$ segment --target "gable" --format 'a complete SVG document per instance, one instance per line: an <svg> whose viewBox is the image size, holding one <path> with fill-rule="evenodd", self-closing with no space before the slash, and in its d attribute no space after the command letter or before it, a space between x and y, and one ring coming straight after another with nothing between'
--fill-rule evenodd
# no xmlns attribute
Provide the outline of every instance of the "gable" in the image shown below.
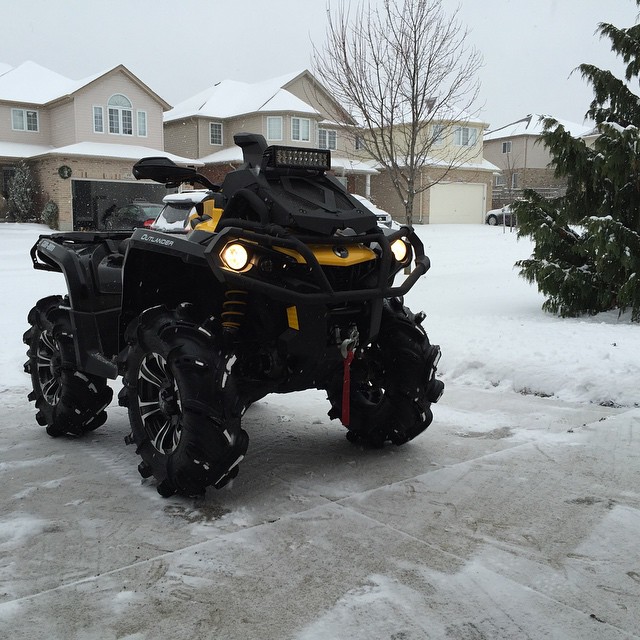
<svg viewBox="0 0 640 640"><path fill-rule="evenodd" d="M306 103L310 105L322 115L323 119L335 122L341 122L351 124L356 124L350 115L309 71L305 70L294 77L283 85L286 90Z"/></svg>

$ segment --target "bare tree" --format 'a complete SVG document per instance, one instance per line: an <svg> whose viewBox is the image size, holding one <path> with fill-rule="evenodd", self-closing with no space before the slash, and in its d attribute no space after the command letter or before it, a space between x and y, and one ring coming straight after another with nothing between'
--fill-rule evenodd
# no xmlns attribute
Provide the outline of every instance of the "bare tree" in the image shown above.
<svg viewBox="0 0 640 640"><path fill-rule="evenodd" d="M465 122L471 118L479 87L477 73L482 63L480 53L466 45L467 32L458 21L458 10L449 16L444 13L441 0L384 0L377 6L362 0L355 7L347 0L338 0L335 10L329 4L326 42L321 48L314 47L313 70L320 81L353 116L351 123L336 113L335 118L343 133L354 141L358 137L359 146L384 169L405 208L407 222L411 224L415 196L440 181L453 169L459 166L478 152L471 150L477 140L469 140L468 135L478 136L476 130L464 129ZM454 134L465 138L456 145L449 144Z"/></svg>

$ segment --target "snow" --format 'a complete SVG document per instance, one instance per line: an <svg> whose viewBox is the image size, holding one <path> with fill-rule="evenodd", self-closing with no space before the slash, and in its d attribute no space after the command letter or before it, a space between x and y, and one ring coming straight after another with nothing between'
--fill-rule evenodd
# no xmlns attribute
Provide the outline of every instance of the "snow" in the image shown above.
<svg viewBox="0 0 640 640"><path fill-rule="evenodd" d="M138 145L88 142L82 142L57 148L50 145L39 145L0 141L0 156L10 158L34 158L47 155L74 156L114 158L132 160L137 160L143 157L152 157L159 156L166 157L179 164L185 164L197 166L202 166L203 163L197 160L180 156L161 150Z"/></svg>
<svg viewBox="0 0 640 640"><path fill-rule="evenodd" d="M316 110L284 88L290 82L301 73L295 73L254 83L249 83L232 80L224 80L179 103L164 114L164 121L169 122L177 119L197 116L209 118L228 118L261 111L277 112L286 111L315 115L319 114Z"/></svg>
<svg viewBox="0 0 640 640"><path fill-rule="evenodd" d="M45 104L64 95L67 95L73 91L77 83L32 61L27 61L8 71L0 76L0 94L4 100L11 102L33 104Z"/></svg>
<svg viewBox="0 0 640 640"><path fill-rule="evenodd" d="M44 105L62 97L70 95L122 65L119 65L79 80L73 80L66 77L32 61L27 61L14 68L0 62L0 94L3 99L11 102Z"/></svg>
<svg viewBox="0 0 640 640"><path fill-rule="evenodd" d="M84 439L49 438L35 422L33 404L26 401L29 379L24 373L26 314L38 298L65 291L62 275L32 270L28 251L45 226L0 224L0 293L5 302L0 319L0 400L4 425L0 432L0 636L17 639L193 638L329 640L395 640L509 638L589 640L638 638L640 585L640 483L640 327L614 312L578 319L559 319L541 311L542 295L518 275L513 262L531 255L531 244L506 228L477 225L435 225L416 228L433 265L405 299L411 309L426 311L425 328L444 353L439 368L447 386L429 430L404 447L364 450L346 443L340 425L326 417L327 403L321 391L268 397L252 406L243 420L252 440L238 477L229 487L198 500L160 499L151 481L140 481L135 452L122 442L129 429L125 410L111 403L108 423Z"/></svg>
<svg viewBox="0 0 640 640"><path fill-rule="evenodd" d="M502 393L511 392L536 394L573 402L640 406L640 327L614 312L576 319L561 319L541 311L543 298L536 288L519 277L514 262L531 256L531 243L507 229L478 225L425 225L417 228L432 264L431 269L405 297L409 307L427 312L426 328L433 340L441 346L443 354L440 367L444 380ZM5 342L0 363L0 390L27 384L20 368L25 356L20 334L26 329L26 314L37 298L62 291L62 275L30 271L29 248L39 233L48 233L48 228L35 225L4 224L0 229L0 281L4 298L13 302L1 317L0 326L12 337ZM15 290L16 279L30 283ZM53 291L51 282L59 283Z"/></svg>
<svg viewBox="0 0 640 640"><path fill-rule="evenodd" d="M530 114L525 117L512 123L507 124L489 131L484 134L484 140L486 141L523 135L540 136L544 130L543 121L545 118L552 117L570 133L575 137L584 136L593 131L593 127L580 124L552 116L537 114Z"/></svg>
<svg viewBox="0 0 640 640"><path fill-rule="evenodd" d="M54 147L50 145L43 145L19 143L15 142L0 141L0 157L9 158L30 158L40 156L54 151Z"/></svg>
<svg viewBox="0 0 640 640"><path fill-rule="evenodd" d="M79 156L94 157L117 158L134 160L138 160L143 157L153 157L160 156L168 158L177 163L200 166L203 164L196 160L172 154L162 150L137 145L127 144L100 143L90 142L81 142L61 147L55 148L48 152L64 156Z"/></svg>

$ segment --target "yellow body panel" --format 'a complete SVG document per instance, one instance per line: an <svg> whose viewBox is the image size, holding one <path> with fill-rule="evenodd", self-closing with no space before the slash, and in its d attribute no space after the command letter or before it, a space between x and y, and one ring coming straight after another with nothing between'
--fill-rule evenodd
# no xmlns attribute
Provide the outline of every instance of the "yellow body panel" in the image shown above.
<svg viewBox="0 0 640 640"><path fill-rule="evenodd" d="M218 223L223 213L223 209L215 207L215 203L213 199L205 200L202 203L204 210L202 217L203 219L201 222L197 223L194 229L211 233L215 232ZM190 216L189 225L190 226L194 220L198 219L198 215L194 213Z"/></svg>
<svg viewBox="0 0 640 640"><path fill-rule="evenodd" d="M288 325L290 329L299 330L299 323L296 306L292 306L287 308L287 315Z"/></svg>
<svg viewBox="0 0 640 640"><path fill-rule="evenodd" d="M341 247L345 252L345 257L341 257L335 253L332 246L326 245L309 245L309 249L313 252L320 265L327 266L350 266L376 259L376 254L369 248L359 245L352 245ZM295 251L276 246L276 250L292 257L300 264L305 264L306 261L302 255Z"/></svg>

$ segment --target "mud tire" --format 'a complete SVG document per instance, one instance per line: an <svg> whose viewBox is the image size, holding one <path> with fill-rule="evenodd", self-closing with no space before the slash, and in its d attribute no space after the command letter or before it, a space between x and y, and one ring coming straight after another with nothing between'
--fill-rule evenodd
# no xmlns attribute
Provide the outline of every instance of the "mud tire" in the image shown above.
<svg viewBox="0 0 640 640"><path fill-rule="evenodd" d="M399 299L385 301L380 331L377 339L355 358L351 370L351 391L350 414L347 437L352 442L381 448L386 442L401 445L421 434L432 422L431 404L439 400L445 385L435 377L440 351L439 346L431 345L427 336L414 315ZM342 414L342 384L335 384L327 391L332 408L328 416L339 419Z"/></svg>
<svg viewBox="0 0 640 640"><path fill-rule="evenodd" d="M80 436L101 426L108 419L105 410L112 398L112 390L107 384L106 379L77 370L72 323L70 317L68 299L58 296L52 296L40 300L28 315L28 321L31 326L23 335L23 341L28 347L28 359L24 366L25 372L30 374L33 389L28 398L36 403L36 422L45 427L50 436Z"/></svg>
<svg viewBox="0 0 640 640"><path fill-rule="evenodd" d="M142 459L139 470L143 477L155 476L159 493L165 497L178 493L189 496L202 495L207 486L222 487L237 475L239 464L247 450L249 437L240 426L240 418L227 408L220 389L220 381L225 372L221 351L207 322L200 322L189 305L181 305L174 311L162 306L146 310L127 327L125 335L128 346L120 356L124 386L119 395L120 404L127 407L134 442Z"/></svg>

